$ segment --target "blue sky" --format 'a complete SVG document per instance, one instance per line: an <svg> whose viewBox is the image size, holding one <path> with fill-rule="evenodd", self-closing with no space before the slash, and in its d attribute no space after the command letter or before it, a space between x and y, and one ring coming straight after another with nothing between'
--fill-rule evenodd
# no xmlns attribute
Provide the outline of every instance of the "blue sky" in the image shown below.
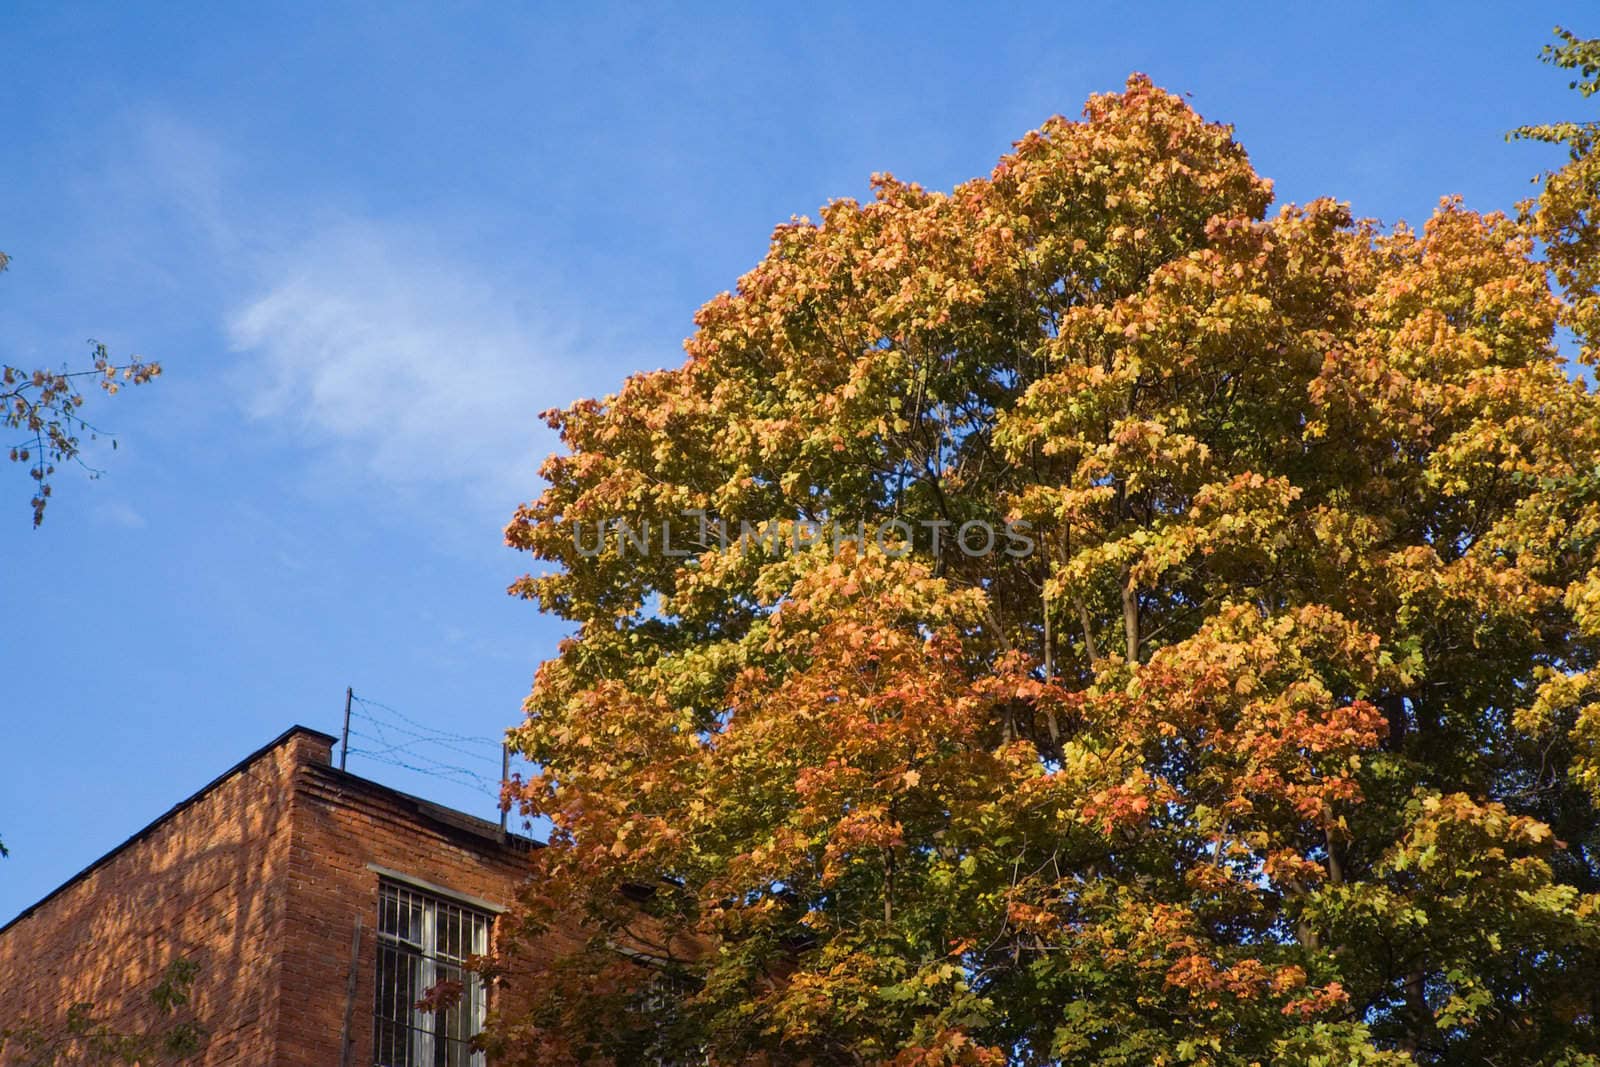
<svg viewBox="0 0 1600 1067"><path fill-rule="evenodd" d="M15 258L0 282L0 359L29 366L82 358L88 336L162 361L163 379L96 409L122 442L98 482L65 471L42 530L31 530L21 470L0 469L0 824L0 922L293 722L337 732L345 687L449 733L490 737L515 720L538 660L552 652L562 628L502 592L529 562L503 547L499 531L518 501L537 494L536 461L552 444L536 412L611 389L628 372L678 363L693 311L758 260L772 225L838 196L863 196L875 170L942 187L981 173L1024 131L1143 70L1236 132L1283 201L1331 194L1382 220L1421 219L1445 192L1483 209L1512 206L1551 153L1502 140L1513 124L1581 114L1584 105L1535 56L1557 22L1594 35L1596 19L1582 4L1217 5L1050 3L1033 7L606 6L494 4L63 5L12 1L2 9L0 248ZM493 802L465 786L352 755L351 770L493 817Z"/></svg>

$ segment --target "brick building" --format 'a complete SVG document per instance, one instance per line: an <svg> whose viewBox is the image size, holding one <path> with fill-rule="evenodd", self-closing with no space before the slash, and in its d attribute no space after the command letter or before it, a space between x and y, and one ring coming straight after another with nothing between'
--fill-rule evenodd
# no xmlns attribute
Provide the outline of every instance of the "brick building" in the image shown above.
<svg viewBox="0 0 1600 1067"><path fill-rule="evenodd" d="M493 948L496 916L511 903L536 843L485 821L438 806L335 768L330 760L335 737L297 726L253 753L0 929L0 978L7 1015L49 1021L75 1002L92 1002L101 1013L148 1011L145 994L176 956L197 963L193 1008L211 1036L197 1063L308 1067L355 1065L480 1067L484 1057L470 1053L466 1040L480 1023L489 994L460 963ZM460 980L465 990L458 1007L430 1014L414 1011L416 998L438 979Z"/></svg>

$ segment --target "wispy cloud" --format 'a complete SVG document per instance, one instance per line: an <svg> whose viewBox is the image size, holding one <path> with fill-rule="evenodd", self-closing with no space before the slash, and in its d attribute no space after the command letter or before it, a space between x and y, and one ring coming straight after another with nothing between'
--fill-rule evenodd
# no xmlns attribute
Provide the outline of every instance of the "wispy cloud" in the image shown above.
<svg viewBox="0 0 1600 1067"><path fill-rule="evenodd" d="M537 413L614 388L637 354L637 324L591 321L559 280L541 277L526 252L534 234L505 238L472 217L453 225L447 207L379 217L351 205L337 188L282 189L242 147L158 108L142 107L121 115L111 139L119 162L83 178L80 200L115 257L81 257L98 265L101 290L124 296L123 316L141 324L123 332L167 364L166 395L190 386L196 400L225 396L248 417L252 431L281 438L281 459L320 487L437 508L469 507L498 521L537 491L536 464L556 443ZM163 344L149 323L156 316L183 345Z"/></svg>
<svg viewBox="0 0 1600 1067"><path fill-rule="evenodd" d="M124 501L114 500L101 500L95 507L93 513L100 521L127 529L143 529L146 525L146 520L140 512Z"/></svg>
<svg viewBox="0 0 1600 1067"><path fill-rule="evenodd" d="M312 235L230 314L227 329L232 346L248 363L250 414L288 422L318 447L331 446L335 458L393 486L424 488L448 483L468 489L476 498L502 505L531 492L536 459L551 444L536 413L576 395L576 340L572 333L525 317L514 297L477 269L431 255L417 235L367 222L347 221Z"/></svg>

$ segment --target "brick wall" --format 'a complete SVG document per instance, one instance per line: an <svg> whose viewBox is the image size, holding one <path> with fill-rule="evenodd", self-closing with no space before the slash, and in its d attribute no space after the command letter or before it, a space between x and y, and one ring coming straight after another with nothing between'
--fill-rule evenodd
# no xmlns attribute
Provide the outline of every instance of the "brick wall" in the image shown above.
<svg viewBox="0 0 1600 1067"><path fill-rule="evenodd" d="M148 992L172 958L185 955L200 967L195 987L196 1014L212 1035L198 1064L260 1067L339 1067L341 1033L350 1004L350 1065L371 1064L377 957L378 866L429 883L456 895L508 906L527 871L528 841L502 838L496 825L449 811L330 767L331 737L296 727L242 763L0 930L0 1027L22 1019L58 1023L69 1004L89 1000L119 1028L149 1024ZM353 998L348 993L352 939L358 917L362 925Z"/></svg>
<svg viewBox="0 0 1600 1067"><path fill-rule="evenodd" d="M198 964L194 1007L213 1035L199 1063L259 1066L270 1062L277 1023L277 998L291 837L287 827L292 795L287 786L305 760L326 759L327 741L309 733L290 733L173 811L0 932L0 982L5 987L5 1020L27 1019L50 1026L59 1025L68 1006L86 1000L121 1029L148 1028L154 1018L147 995L173 958L184 955Z"/></svg>
<svg viewBox="0 0 1600 1067"><path fill-rule="evenodd" d="M526 845L503 844L497 828L380 788L322 766L304 769L295 798L286 905L287 917L278 1047L284 1064L337 1065L339 1038L345 1015L353 933L358 917L362 924L352 1016L352 1064L371 1062L377 959L376 925L381 867L447 890L451 894L509 907L527 871Z"/></svg>

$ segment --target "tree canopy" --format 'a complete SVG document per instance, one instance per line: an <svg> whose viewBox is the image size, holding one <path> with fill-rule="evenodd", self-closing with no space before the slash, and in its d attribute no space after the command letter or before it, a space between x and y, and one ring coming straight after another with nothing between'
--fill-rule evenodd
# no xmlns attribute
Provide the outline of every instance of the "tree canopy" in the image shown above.
<svg viewBox="0 0 1600 1067"><path fill-rule="evenodd" d="M1574 323L1596 361L1591 208L1568 208L1563 176L1523 215L1481 214L1447 198L1421 229L1378 226L1330 200L1280 207L1229 129L1138 76L1020 139L989 175L942 194L881 174L870 203L842 200L776 229L762 263L701 309L681 367L631 377L617 394L548 414L565 447L541 469L548 486L506 529L543 567L512 588L576 627L538 674L515 742L541 769L516 800L554 825L516 922L526 938L579 919L581 935L546 957L489 1039L505 1062L800 1064L1600 1064L1600 578L1600 404L1557 349L1557 323ZM1026 539L983 544L1007 522ZM1589 133L1573 149L1592 168Z"/></svg>

